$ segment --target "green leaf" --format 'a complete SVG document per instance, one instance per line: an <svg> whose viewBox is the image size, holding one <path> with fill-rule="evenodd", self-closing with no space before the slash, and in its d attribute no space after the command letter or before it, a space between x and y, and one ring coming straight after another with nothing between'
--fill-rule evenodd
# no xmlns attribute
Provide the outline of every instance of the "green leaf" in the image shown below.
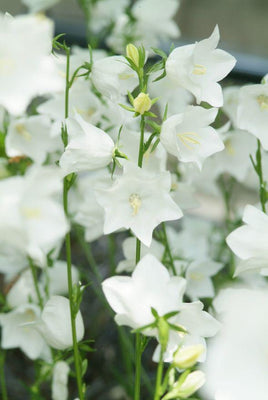
<svg viewBox="0 0 268 400"><path fill-rule="evenodd" d="M165 60L167 59L167 55L163 50L156 48L152 47L151 50L152 48L153 52L161 57Z"/></svg>

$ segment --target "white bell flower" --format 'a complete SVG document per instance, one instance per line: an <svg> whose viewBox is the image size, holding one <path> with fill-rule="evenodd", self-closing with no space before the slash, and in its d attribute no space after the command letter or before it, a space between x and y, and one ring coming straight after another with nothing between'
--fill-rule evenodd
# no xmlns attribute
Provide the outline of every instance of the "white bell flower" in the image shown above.
<svg viewBox="0 0 268 400"><path fill-rule="evenodd" d="M27 267L29 263L26 255L24 249L18 248L15 244L10 241L10 243L2 240L0 244L0 272L5 275L5 279L11 280L21 271ZM0 231L1 233L1 228Z"/></svg>
<svg viewBox="0 0 268 400"><path fill-rule="evenodd" d="M69 138L68 144L60 159L59 164L65 175L66 175L72 172L76 172L99 169L108 165L112 160L114 149L114 142L107 133L93 125L88 123L80 116L77 114L75 118L68 118L66 121L67 130Z"/></svg>
<svg viewBox="0 0 268 400"><path fill-rule="evenodd" d="M180 311L177 315L173 316L169 321L176 325L181 326L187 330L187 334L180 332L170 330L168 344L164 359L168 362L172 361L174 352L180 345L201 344L205 346L204 337L213 336L218 329L219 325L217 321L206 312L203 311L203 305L201 302L189 303L182 303L186 282L183 278L176 276L171 277L167 269L151 254L146 254L137 265L131 277L123 276L117 276L106 279L102 284L103 290L109 304L116 313L115 320L118 325L125 325L135 329L140 328L146 325L153 323L155 319L151 311L152 307L156 310L159 316L163 316L168 313L174 311ZM148 327L142 332L148 336L158 336L157 329ZM157 360L159 353L159 345L153 358Z"/></svg>
<svg viewBox="0 0 268 400"><path fill-rule="evenodd" d="M7 313L0 315L0 324L2 327L2 334L1 347L4 349L20 348L29 358L33 360L41 357L48 352L47 346L42 336L36 329L36 323L38 322L40 315L40 310L35 304L24 304Z"/></svg>
<svg viewBox="0 0 268 400"><path fill-rule="evenodd" d="M63 89L63 82L57 76L54 58L51 54L51 50L53 34L53 22L44 16L36 15L20 15L13 18L9 15L0 15L0 37L1 41L0 50L1 55L0 60L0 84L1 88L0 99L0 104L4 106L11 114L18 115L24 113L31 100L36 96Z"/></svg>
<svg viewBox="0 0 268 400"><path fill-rule="evenodd" d="M268 216L262 211L251 205L247 205L244 210L243 217L243 222L246 224L236 229L227 236L226 241L231 250L242 260L238 265L235 273L236 275L250 269L260 269L268 267L268 255L267 251L268 229Z"/></svg>
<svg viewBox="0 0 268 400"><path fill-rule="evenodd" d="M216 130L209 125L215 120L217 113L217 109L207 109L197 106L188 106L184 113L174 115L168 118L163 122L160 137L160 141L168 152L176 157L183 162L195 162L201 171L203 161L211 155L224 149L224 145L217 133Z"/></svg>
<svg viewBox="0 0 268 400"><path fill-rule="evenodd" d="M52 385L52 400L68 400L68 377L70 370L70 368L68 364L64 361L57 361L54 366L53 370Z"/></svg>
<svg viewBox="0 0 268 400"><path fill-rule="evenodd" d="M205 399L226 400L238 400L265 399L268 389L268 382L266 378L268 373L267 346L268 322L266 316L268 312L268 301L267 284L265 289L229 288L222 290L213 303L215 309L222 324L220 332L209 344L207 361L204 365L204 371L206 375L207 382L201 393Z"/></svg>
<svg viewBox="0 0 268 400"><path fill-rule="evenodd" d="M171 184L169 171L156 174L143 170L130 162L124 166L124 172L122 176L116 179L110 188L96 190L96 198L100 205L104 208L105 212L104 233L107 234L115 231L121 228L130 229L145 246L150 246L152 239L152 234L155 227L164 221L174 220L182 217L182 212L172 199L169 193Z"/></svg>
<svg viewBox="0 0 268 400"><path fill-rule="evenodd" d="M41 10L42 12L53 6L61 1L62 0L22 0L22 3L28 7L29 8L29 12L34 13L39 13Z"/></svg>
<svg viewBox="0 0 268 400"><path fill-rule="evenodd" d="M184 275L187 282L186 291L185 292L192 301L194 301L200 298L213 298L215 294L213 283L211 277L217 274L219 270L223 268L223 264L221 263L206 259L202 261L197 260L189 263L189 262L175 260L174 264L178 275Z"/></svg>
<svg viewBox="0 0 268 400"><path fill-rule="evenodd" d="M95 187L109 187L111 184L111 176L107 168L88 172L87 173L79 174L76 181L76 185L71 188L69 199L70 199L69 204L70 211L73 216L73 220L85 228L85 240L89 242L96 240L103 235L104 215L104 211L97 201L94 191Z"/></svg>
<svg viewBox="0 0 268 400"><path fill-rule="evenodd" d="M228 117L230 120L232 124L233 128L237 128L237 107L238 107L240 86L229 86L224 88L223 89L223 96L224 100L223 107L222 107L224 112Z"/></svg>
<svg viewBox="0 0 268 400"><path fill-rule="evenodd" d="M46 258L46 254L58 245L58 242L62 240L69 228L64 212L61 199L62 191L62 180L59 168L47 166L43 167L33 166L29 168L24 176L16 176L8 178L0 182L0 210L1 222L0 237L2 242L15 248L21 253L31 257L39 264L44 265Z"/></svg>
<svg viewBox="0 0 268 400"><path fill-rule="evenodd" d="M172 174L171 197L172 195L173 200L178 204L181 209L184 210L195 208L199 206L199 204L196 198L195 194L195 190L193 186L185 182L180 182L176 174Z"/></svg>
<svg viewBox="0 0 268 400"><path fill-rule="evenodd" d="M175 16L180 4L178 0L165 0L165 2L156 2L153 0L137 0L132 8L132 12L136 20L134 27L134 33L136 32L138 38L135 42L135 44L143 44L145 48L158 47L161 42L165 41L169 41L172 39L177 39L180 35L180 31L176 23L171 19Z"/></svg>
<svg viewBox="0 0 268 400"><path fill-rule="evenodd" d="M240 129L244 129L246 130L255 136L260 140L262 145L265 150L268 150L268 145L267 132L266 128L268 121L268 84L259 84L255 85L248 85L241 88L239 94L239 99L237 111L237 124Z"/></svg>
<svg viewBox="0 0 268 400"><path fill-rule="evenodd" d="M135 268L136 264L135 260L136 246L136 238L132 237L127 237L124 241L122 245L123 254L125 258L124 260L120 261L116 269L116 273L127 272L132 272ZM150 247L144 246L146 245L141 244L141 259L147 254L151 254L155 256L160 262L162 258L164 253L164 245L154 239L153 239Z"/></svg>
<svg viewBox="0 0 268 400"><path fill-rule="evenodd" d="M102 284L103 291L112 309L116 312L115 321L120 325L126 325L134 329L136 329L154 322L154 317L151 311L152 306L161 317L169 312L179 310L184 292L186 281L180 277L170 277L168 270L152 254L146 254L137 265L131 277L123 276L116 276L106 279ZM144 332L148 335L155 335L155 329L150 328Z"/></svg>
<svg viewBox="0 0 268 400"><path fill-rule="evenodd" d="M6 152L9 157L14 157L22 155L25 155L31 158L35 163L40 164L44 163L48 154L61 149L62 145L60 138L52 137L51 130L52 126L49 118L45 116L41 116L37 115L28 117L20 118L12 121L8 128L5 145L6 145Z"/></svg>
<svg viewBox="0 0 268 400"><path fill-rule="evenodd" d="M19 277L11 287L7 295L6 299L9 306L13 308L31 302L38 304L38 300L31 271L28 269L23 271ZM39 289L43 290L39 284Z"/></svg>
<svg viewBox="0 0 268 400"><path fill-rule="evenodd" d="M41 320L38 326L38 329L42 334L46 342L52 347L59 350L64 350L73 345L72 336L71 324L70 309L69 299L61 296L52 296L47 302L44 306L41 316ZM84 332L84 325L80 310L76 316L75 325L76 325L77 341L83 340Z"/></svg>
<svg viewBox="0 0 268 400"><path fill-rule="evenodd" d="M179 47L173 50L166 61L166 69L167 77L179 86L183 87L193 93L198 104L202 101L204 101L215 107L221 107L223 104L223 98L221 86L217 82L221 81L233 68L236 62L235 58L226 52L216 48L220 38L218 26L216 26L210 37L194 44Z"/></svg>
<svg viewBox="0 0 268 400"><path fill-rule="evenodd" d="M45 271L43 272L40 281L44 288L47 282L49 286L49 295L66 295L68 292L67 269L66 261L58 260L54 262L53 267L47 267ZM72 283L74 284L79 282L79 272L77 268L72 264Z"/></svg>
<svg viewBox="0 0 268 400"><path fill-rule="evenodd" d="M131 69L123 56L111 56L96 61L93 65L91 73L91 78L94 85L101 94L107 97L113 101L120 101L121 96L127 95L128 91L131 92L138 86L138 80L136 72Z"/></svg>
<svg viewBox="0 0 268 400"><path fill-rule="evenodd" d="M101 112L103 109L102 105L100 101L96 95L90 91L90 88L86 82L78 81L74 83L69 92L69 116L74 118L77 114L81 116L85 121L90 123L94 125L100 122ZM49 116L52 119L58 123L58 131L60 134L61 125L65 118L65 93L61 92L56 94L50 99L46 101L37 107L37 110L40 114Z"/></svg>
<svg viewBox="0 0 268 400"><path fill-rule="evenodd" d="M90 28L95 34L99 33L109 26L110 24L115 22L120 14L129 6L130 0L103 0L95 2L91 6L91 13Z"/></svg>

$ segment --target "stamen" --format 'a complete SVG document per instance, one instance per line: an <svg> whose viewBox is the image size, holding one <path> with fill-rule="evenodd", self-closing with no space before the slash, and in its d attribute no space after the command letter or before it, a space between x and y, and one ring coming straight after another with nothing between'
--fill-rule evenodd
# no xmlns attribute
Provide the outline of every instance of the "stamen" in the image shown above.
<svg viewBox="0 0 268 400"><path fill-rule="evenodd" d="M138 212L140 208L141 204L141 199L139 195L135 193L132 193L129 198L129 202L133 210L133 215L137 215Z"/></svg>
<svg viewBox="0 0 268 400"><path fill-rule="evenodd" d="M17 124L16 127L17 132L22 136L25 140L30 141L32 138L31 134L27 131L24 124Z"/></svg>
<svg viewBox="0 0 268 400"><path fill-rule="evenodd" d="M195 64L193 69L192 73L196 75L203 75L205 74L207 70L205 66L199 64Z"/></svg>
<svg viewBox="0 0 268 400"><path fill-rule="evenodd" d="M268 96L264 95L259 95L257 98L257 100L259 104L261 110L268 110Z"/></svg>
<svg viewBox="0 0 268 400"><path fill-rule="evenodd" d="M177 135L182 143L189 149L191 150L193 149L193 145L200 145L200 142L195 138L198 137L198 134L194 132L186 132L184 133L178 133Z"/></svg>

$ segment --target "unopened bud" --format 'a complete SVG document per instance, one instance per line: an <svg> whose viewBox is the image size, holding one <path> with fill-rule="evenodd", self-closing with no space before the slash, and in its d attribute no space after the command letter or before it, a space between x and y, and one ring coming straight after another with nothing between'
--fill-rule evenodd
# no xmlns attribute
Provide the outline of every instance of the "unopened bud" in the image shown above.
<svg viewBox="0 0 268 400"><path fill-rule="evenodd" d="M185 399L189 397L201 387L205 382L205 374L201 371L195 371L190 373L185 376L185 373L182 374L179 379L173 386L171 390L164 396L162 400L166 400Z"/></svg>
<svg viewBox="0 0 268 400"><path fill-rule="evenodd" d="M198 360L200 356L204 351L204 346L200 344L198 345L192 346L180 347L174 354L173 362L174 366L175 366L180 369L187 369L192 367Z"/></svg>
<svg viewBox="0 0 268 400"><path fill-rule="evenodd" d="M139 52L136 46L130 43L130 44L127 45L126 50L126 54L129 59L135 64L135 66L139 68Z"/></svg>
<svg viewBox="0 0 268 400"><path fill-rule="evenodd" d="M134 99L133 104L135 111L136 112L142 115L147 111L149 111L152 105L152 102L148 94L142 93L141 93Z"/></svg>
<svg viewBox="0 0 268 400"><path fill-rule="evenodd" d="M205 382L205 374L201 371L194 371L189 374L186 378L181 385L179 385L177 393L178 397L184 399L189 397L190 396L200 388L202 387Z"/></svg>

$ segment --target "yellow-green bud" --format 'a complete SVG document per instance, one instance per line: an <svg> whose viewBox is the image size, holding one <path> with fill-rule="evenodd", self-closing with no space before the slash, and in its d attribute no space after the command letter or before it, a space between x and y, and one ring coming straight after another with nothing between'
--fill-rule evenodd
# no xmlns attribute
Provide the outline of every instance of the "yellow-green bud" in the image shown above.
<svg viewBox="0 0 268 400"><path fill-rule="evenodd" d="M142 115L147 111L149 111L152 105L152 102L148 94L142 93L141 93L134 99L133 104L133 106L136 112Z"/></svg>
<svg viewBox="0 0 268 400"><path fill-rule="evenodd" d="M200 344L198 345L189 346L185 347L181 347L174 353L173 364L175 366L180 369L187 369L192 367L197 361L200 356L204 351L204 346Z"/></svg>
<svg viewBox="0 0 268 400"><path fill-rule="evenodd" d="M135 66L139 68L139 52L136 46L130 43L130 44L127 45L126 49L126 53L127 57L131 59L131 60L135 65Z"/></svg>

